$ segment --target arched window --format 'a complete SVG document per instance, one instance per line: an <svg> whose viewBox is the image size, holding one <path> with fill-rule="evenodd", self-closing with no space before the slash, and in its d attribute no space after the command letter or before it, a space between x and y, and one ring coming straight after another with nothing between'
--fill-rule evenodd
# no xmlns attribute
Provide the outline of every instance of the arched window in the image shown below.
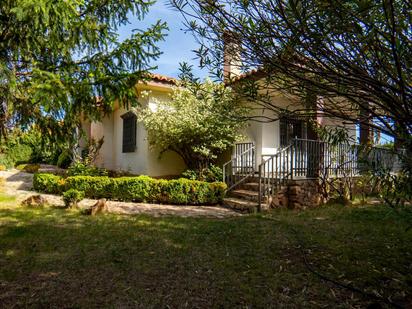
<svg viewBox="0 0 412 309"><path fill-rule="evenodd" d="M137 117L134 113L130 112L129 112L121 116L122 120L123 118L123 133L122 152L125 153L135 152L136 148L136 137Z"/></svg>

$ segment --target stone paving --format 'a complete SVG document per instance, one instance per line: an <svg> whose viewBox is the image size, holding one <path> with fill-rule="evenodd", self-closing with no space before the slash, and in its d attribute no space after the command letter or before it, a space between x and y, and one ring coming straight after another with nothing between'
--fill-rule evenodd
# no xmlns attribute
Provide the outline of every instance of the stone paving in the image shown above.
<svg viewBox="0 0 412 309"><path fill-rule="evenodd" d="M243 215L227 208L216 206L182 206L158 204L124 202L112 201L107 201L108 212L118 214L146 214L158 217L159 216L201 217L216 218L222 218L242 216ZM11 170L9 171L0 171L0 178L5 179L3 191L9 195L15 196L19 203L31 195L38 194L32 190L32 183L33 175L28 173L17 170ZM63 199L59 196L47 194L40 194L46 198L51 205L56 206L64 206ZM90 207L97 202L91 199L86 199L80 202L79 207L84 208ZM45 170L51 171L54 167L42 165L40 171Z"/></svg>

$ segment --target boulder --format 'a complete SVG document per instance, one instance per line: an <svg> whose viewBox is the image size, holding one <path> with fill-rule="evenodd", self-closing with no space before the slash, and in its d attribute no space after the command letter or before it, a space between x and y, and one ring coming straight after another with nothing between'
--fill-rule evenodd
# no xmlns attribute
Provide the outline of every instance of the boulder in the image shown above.
<svg viewBox="0 0 412 309"><path fill-rule="evenodd" d="M47 204L49 204L47 199L44 197L40 195L33 195L22 201L21 205L23 206L30 207L41 207Z"/></svg>
<svg viewBox="0 0 412 309"><path fill-rule="evenodd" d="M102 198L104 199L99 199L93 206L86 211L86 214L94 216L99 214L103 214L108 212L108 209L106 199Z"/></svg>

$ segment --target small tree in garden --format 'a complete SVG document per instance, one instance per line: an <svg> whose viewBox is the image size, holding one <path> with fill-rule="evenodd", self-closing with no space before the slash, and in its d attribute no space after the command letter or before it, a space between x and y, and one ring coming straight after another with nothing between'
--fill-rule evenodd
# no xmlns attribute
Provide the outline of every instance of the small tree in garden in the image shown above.
<svg viewBox="0 0 412 309"><path fill-rule="evenodd" d="M63 193L63 200L66 208L77 207L79 202L84 199L84 192L82 191L77 190L73 189L69 189L69 190Z"/></svg>
<svg viewBox="0 0 412 309"><path fill-rule="evenodd" d="M180 155L190 169L202 170L215 160L217 156L230 147L241 137L240 130L245 126L245 122L239 121L239 117L245 116L245 110L236 98L231 89L226 87L222 84L217 84L208 79L202 82L192 76L190 67L183 65L180 84L174 89L169 102L158 102L156 110L146 109L141 112L141 118L148 132L148 136L151 147L159 149L161 154L167 151L173 151Z"/></svg>

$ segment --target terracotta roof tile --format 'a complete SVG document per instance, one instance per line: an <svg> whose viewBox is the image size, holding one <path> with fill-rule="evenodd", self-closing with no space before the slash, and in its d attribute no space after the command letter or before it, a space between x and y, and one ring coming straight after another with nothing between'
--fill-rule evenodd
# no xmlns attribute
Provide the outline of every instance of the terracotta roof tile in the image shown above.
<svg viewBox="0 0 412 309"><path fill-rule="evenodd" d="M233 83L246 78L255 76L256 75L265 73L263 72L265 71L261 68L256 68L258 69L253 69L249 71L234 77L233 79L232 77L231 83Z"/></svg>
<svg viewBox="0 0 412 309"><path fill-rule="evenodd" d="M149 79L160 82L163 82L172 84L176 84L178 80L174 78L167 76L155 73L149 73L148 78Z"/></svg>

